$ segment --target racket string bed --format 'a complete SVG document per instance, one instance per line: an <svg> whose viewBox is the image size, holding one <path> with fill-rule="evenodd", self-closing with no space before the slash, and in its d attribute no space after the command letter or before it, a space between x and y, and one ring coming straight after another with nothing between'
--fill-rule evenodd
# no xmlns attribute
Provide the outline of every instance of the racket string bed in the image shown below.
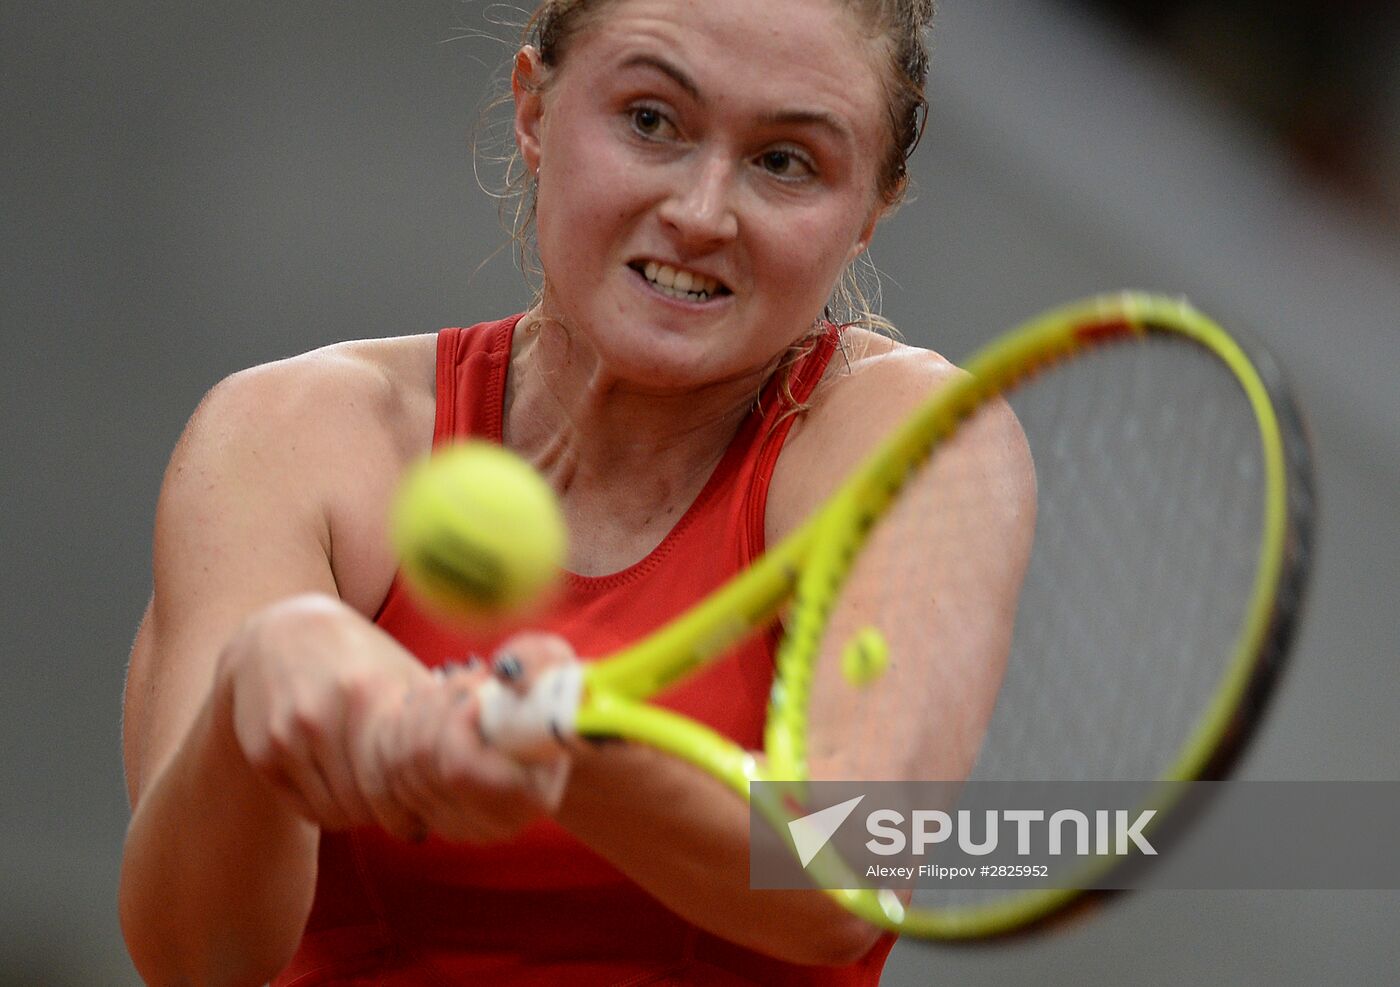
<svg viewBox="0 0 1400 987"><path fill-rule="evenodd" d="M1170 364L1185 356L1186 369L1196 373L1193 346L1127 342L1080 358L1071 369L1062 366L1011 395L1036 460L1040 518L997 719L988 733L977 777L1007 780L1019 777L1104 778L1156 777L1173 750L1168 735L1176 731L1180 745L1189 726L1180 710L1199 711L1202 694L1217 684L1198 652L1228 650L1228 637L1204 619L1223 610L1203 590L1213 554L1225 550L1203 521L1217 513L1241 519L1239 526L1257 531L1258 515L1204 502L1201 491L1210 472L1218 428L1183 430L1183 409L1199 404L1186 375ZM1237 600L1247 586L1232 589Z"/></svg>
<svg viewBox="0 0 1400 987"><path fill-rule="evenodd" d="M1254 592L1268 491L1263 481L1265 451L1248 397L1219 358L1188 340L1153 335L1107 346L1028 381L1008 398L1025 428L1036 464L1039 517L1005 680L972 779L981 780L1129 781L1159 779L1172 771L1214 697L1225 684ZM951 914L1007 905L1011 891L920 891L915 906Z"/></svg>

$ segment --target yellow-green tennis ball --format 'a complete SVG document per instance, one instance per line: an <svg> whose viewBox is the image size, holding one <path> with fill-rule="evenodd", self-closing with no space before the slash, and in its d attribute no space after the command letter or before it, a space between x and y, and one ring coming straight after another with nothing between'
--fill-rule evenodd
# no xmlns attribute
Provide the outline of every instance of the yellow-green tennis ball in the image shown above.
<svg viewBox="0 0 1400 987"><path fill-rule="evenodd" d="M412 467L403 479L391 513L391 537L407 585L417 598L441 614L470 621L519 614L541 599L558 580L566 553L568 533L552 488L523 459L497 445L473 440L442 449Z"/></svg>
<svg viewBox="0 0 1400 987"><path fill-rule="evenodd" d="M878 679L887 670L889 663L889 651L887 643L882 634L875 627L865 627L852 636L846 643L842 655L841 664L843 675L850 684L857 686L866 686Z"/></svg>

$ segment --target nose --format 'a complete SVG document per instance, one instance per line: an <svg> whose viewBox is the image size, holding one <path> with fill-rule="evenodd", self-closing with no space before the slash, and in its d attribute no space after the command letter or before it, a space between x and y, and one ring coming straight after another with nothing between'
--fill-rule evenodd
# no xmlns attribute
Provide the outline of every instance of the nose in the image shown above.
<svg viewBox="0 0 1400 987"><path fill-rule="evenodd" d="M697 160L692 168L677 169L675 187L665 199L659 211L662 222L682 246L690 250L712 249L736 237L738 232L738 218L734 205L736 173L732 164L719 155L709 155Z"/></svg>

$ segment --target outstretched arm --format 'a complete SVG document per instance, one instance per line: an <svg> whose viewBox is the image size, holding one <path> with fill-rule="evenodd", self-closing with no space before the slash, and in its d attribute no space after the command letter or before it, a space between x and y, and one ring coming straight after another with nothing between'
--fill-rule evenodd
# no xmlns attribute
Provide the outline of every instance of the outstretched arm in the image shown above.
<svg viewBox="0 0 1400 987"><path fill-rule="evenodd" d="M124 752L133 814L123 859L120 904L123 927L136 967L151 983L246 983L270 976L290 955L310 907L319 830L251 769L235 738L227 677L220 674L221 657L250 642L249 617L294 592L336 592L327 553L328 527L319 503L289 484L296 472L260 408L275 400L275 375L254 372L230 379L213 391L197 411L171 459L157 510L153 596L135 640L125 697Z"/></svg>
<svg viewBox="0 0 1400 987"><path fill-rule="evenodd" d="M433 676L408 652L339 597L365 565L344 522L336 526L335 504L348 501L350 521L377 526L381 511L366 485L392 485L404 454L375 399L383 379L377 368L333 353L239 375L216 388L198 411L174 455L158 505L154 594L133 650L126 694L124 749L134 813L124 853L120 900L124 933L139 971L152 983L262 984L286 964L299 940L311 904L320 830L375 824L405 839L431 829L446 836L481 841L509 836L547 807L520 765L481 749L472 726L471 675ZM332 542L352 560L336 571Z"/></svg>

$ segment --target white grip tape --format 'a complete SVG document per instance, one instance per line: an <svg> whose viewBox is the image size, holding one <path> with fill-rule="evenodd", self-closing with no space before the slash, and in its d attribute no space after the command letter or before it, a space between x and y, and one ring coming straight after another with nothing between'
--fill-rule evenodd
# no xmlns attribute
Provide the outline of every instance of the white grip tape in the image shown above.
<svg viewBox="0 0 1400 987"><path fill-rule="evenodd" d="M482 737L489 744L508 754L519 757L557 753L560 747L575 735L576 714L581 700L583 684L583 666L576 661L550 667L537 676L529 692L522 696L497 679L488 679L479 689L479 724Z"/></svg>

